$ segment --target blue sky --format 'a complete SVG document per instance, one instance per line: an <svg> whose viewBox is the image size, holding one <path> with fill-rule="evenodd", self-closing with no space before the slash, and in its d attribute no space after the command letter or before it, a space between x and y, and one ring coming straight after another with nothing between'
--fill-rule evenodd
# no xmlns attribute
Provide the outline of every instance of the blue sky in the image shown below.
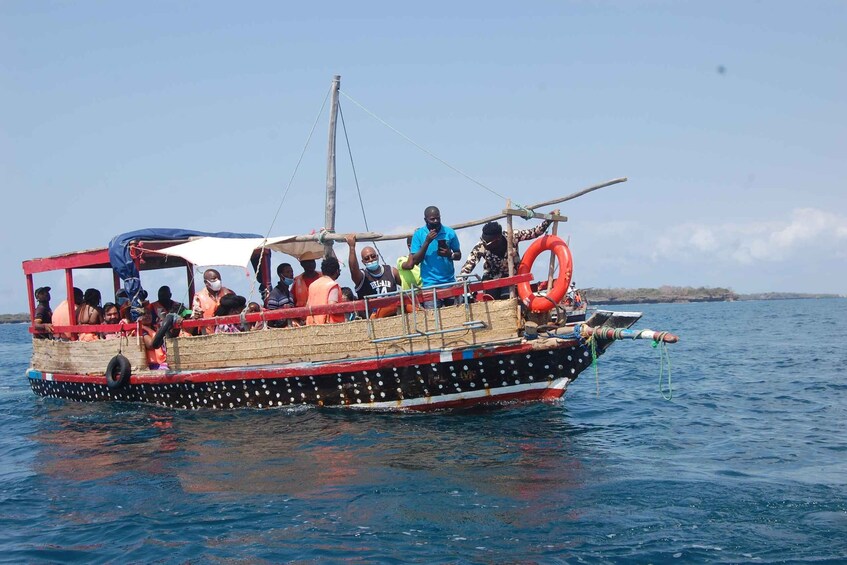
<svg viewBox="0 0 847 565"><path fill-rule="evenodd" d="M562 205L570 221L560 229L573 248L576 282L584 287L727 286L739 292L782 291L847 293L847 127L847 4L840 2L536 2L405 3L35 2L0 2L0 178L6 203L0 277L0 313L27 309L21 260L106 245L114 234L144 227L181 227L212 231L267 232L334 74L342 75L342 91L421 145L484 184L523 205L543 201L622 175L631 180ZM417 228L426 205L438 204L448 225L491 214L506 203L429 157L342 97L342 106L370 228L386 233ZM307 233L323 226L327 115L324 111L272 234ZM338 150L339 232L365 230L345 144ZM158 274L146 286L169 282L184 295L183 276ZM224 281L247 295L246 278L235 269ZM81 273L77 286L109 286L105 279ZM460 233L465 255L480 234L474 229ZM386 243L382 253L394 258L403 247ZM35 284L59 284L45 276Z"/></svg>

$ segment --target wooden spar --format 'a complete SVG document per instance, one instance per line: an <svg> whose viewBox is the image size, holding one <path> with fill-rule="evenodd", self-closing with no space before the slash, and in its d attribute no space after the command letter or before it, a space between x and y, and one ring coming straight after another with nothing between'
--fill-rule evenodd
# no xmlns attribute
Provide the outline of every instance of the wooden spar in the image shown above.
<svg viewBox="0 0 847 565"><path fill-rule="evenodd" d="M567 216L562 216L558 214L554 214L540 213L518 209L507 208L502 211L505 216L519 216L525 219L537 219L550 220L554 222L563 222L568 220Z"/></svg>
<svg viewBox="0 0 847 565"><path fill-rule="evenodd" d="M554 199L524 207L529 210L531 210L571 200L599 189L628 181L627 177L621 177L604 182L581 190L564 197ZM391 234L387 235L370 233L372 234L361 234L362 238L357 235L357 240L362 241L383 241L404 239L414 234L411 233ZM453 230L458 230L485 224L491 221L496 221L508 215L502 213L495 215L450 226ZM294 241L314 241L318 240L318 236L298 236ZM340 235L336 238L325 235L322 240L344 241L344 236ZM561 221L566 221L567 217L562 217ZM539 213L535 217L542 217Z"/></svg>
<svg viewBox="0 0 847 565"><path fill-rule="evenodd" d="M514 261L516 252L514 238L512 216L507 214L507 247L508 269L509 278L515 275L514 268ZM510 298L515 298L516 295L515 286L510 287ZM509 199L506 206L507 209L511 208L511 200Z"/></svg>
<svg viewBox="0 0 847 565"><path fill-rule="evenodd" d="M597 339L609 341L613 340L630 339L649 339L657 342L676 343L679 341L679 337L669 332L649 330L649 329L638 330L617 328L601 326L599 327L590 327L582 323L579 327L580 334L584 339L593 336Z"/></svg>
<svg viewBox="0 0 847 565"><path fill-rule="evenodd" d="M592 186L567 196L524 207L529 210L562 202L573 199L598 189L620 183L625 182L628 178L622 177ZM398 234L384 234L377 232L355 233L357 241L384 241L404 239L413 235L411 232ZM293 241L301 242L316 241L330 241L341 242L345 240L346 234L325 233L310 235L302 235L295 237ZM507 217L506 212L497 215L450 226L455 230L481 225L491 221L495 221ZM566 221L568 217L550 214L535 214L535 218L552 219L556 221Z"/></svg>
<svg viewBox="0 0 847 565"><path fill-rule="evenodd" d="M325 223L324 227L327 232L334 233L335 229L336 203L336 131L338 107L338 97L340 85L340 75L335 75L333 81L331 89L331 103L329 129L328 138L327 173L326 190L326 206ZM332 248L333 245L332 240L323 239L326 241L324 255L328 257L334 255Z"/></svg>

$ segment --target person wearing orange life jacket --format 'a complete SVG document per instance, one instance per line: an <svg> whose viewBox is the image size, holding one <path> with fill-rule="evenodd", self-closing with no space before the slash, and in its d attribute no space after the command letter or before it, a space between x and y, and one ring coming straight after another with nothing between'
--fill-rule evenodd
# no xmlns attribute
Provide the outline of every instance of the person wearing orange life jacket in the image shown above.
<svg viewBox="0 0 847 565"><path fill-rule="evenodd" d="M52 311L52 326L67 326L76 324L77 317L76 315L83 300L84 295L82 290L73 286L74 303L75 309L72 317L69 310L69 304L68 300L64 300ZM74 334L68 333L62 333L55 336L63 339L76 341L78 337Z"/></svg>
<svg viewBox="0 0 847 565"><path fill-rule="evenodd" d="M334 257L328 257L321 262L321 271L323 275L309 285L309 294L306 306L311 308L324 305L335 304L342 301L342 296L340 286L336 281L341 273L339 261ZM322 314L308 315L306 325L315 325L344 322L347 318L343 313L336 314Z"/></svg>
<svg viewBox="0 0 847 565"><path fill-rule="evenodd" d="M159 348L153 348L152 343L156 333L152 326L152 309L145 307L144 312L138 319L141 331L141 339L145 346L148 368L153 370L162 369L166 370L169 369L167 362L167 354L166 347L164 342ZM134 335L136 330L132 330L128 335Z"/></svg>
<svg viewBox="0 0 847 565"><path fill-rule="evenodd" d="M192 318L196 319L205 318L211 318L215 316L215 312L220 304L220 299L227 294L233 294L233 292L222 285L220 274L216 269L207 269L204 273L204 283L205 287L194 295L192 309L193 311ZM203 333L209 334L214 333L214 326L208 326L203 328Z"/></svg>
<svg viewBox="0 0 847 565"><path fill-rule="evenodd" d="M309 289L310 285L322 276L316 270L316 262L313 258L306 260L301 260L300 264L304 271L303 273L295 277L290 289L296 307L301 307L306 305L309 297Z"/></svg>

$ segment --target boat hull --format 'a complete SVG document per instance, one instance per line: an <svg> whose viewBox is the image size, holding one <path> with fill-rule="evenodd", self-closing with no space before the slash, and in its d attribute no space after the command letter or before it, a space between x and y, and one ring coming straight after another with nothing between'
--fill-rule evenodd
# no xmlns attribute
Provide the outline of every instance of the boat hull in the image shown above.
<svg viewBox="0 0 847 565"><path fill-rule="evenodd" d="M264 409L307 405L382 410L424 410L516 401L552 400L561 397L570 383L593 362L589 347L577 340L546 339L501 346L482 346L426 353L341 362L308 363L198 371L158 372L149 371L131 376L129 384L121 388L109 388L105 376L49 373L31 369L27 373L33 391L41 396L80 401L115 401L138 402L178 409L228 409L249 408ZM598 356L606 348L602 346L594 351Z"/></svg>

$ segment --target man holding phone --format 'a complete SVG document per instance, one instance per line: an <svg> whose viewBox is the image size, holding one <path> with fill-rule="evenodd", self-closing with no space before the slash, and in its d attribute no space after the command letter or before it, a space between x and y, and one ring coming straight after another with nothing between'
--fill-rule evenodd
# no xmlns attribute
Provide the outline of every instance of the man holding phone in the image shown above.
<svg viewBox="0 0 847 565"><path fill-rule="evenodd" d="M452 228L442 225L439 208L430 205L424 212L425 226L417 229L413 234L409 257L403 264L402 269L411 269L416 265L420 265L421 280L424 287L455 282L454 261L461 260L461 252L459 242L455 232ZM437 240L437 244L431 243Z"/></svg>

